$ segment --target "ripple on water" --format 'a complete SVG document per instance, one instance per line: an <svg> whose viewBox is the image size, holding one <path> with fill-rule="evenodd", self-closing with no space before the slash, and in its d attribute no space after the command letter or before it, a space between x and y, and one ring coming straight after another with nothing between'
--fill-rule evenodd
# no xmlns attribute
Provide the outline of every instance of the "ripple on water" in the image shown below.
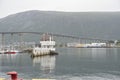
<svg viewBox="0 0 120 80"><path fill-rule="evenodd" d="M120 80L120 76L112 75L113 74L102 73L98 73L96 74L89 74L77 76L68 75L60 76L55 76L54 78L57 80Z"/></svg>
<svg viewBox="0 0 120 80"><path fill-rule="evenodd" d="M51 74L53 75L45 74L47 75L43 74L41 74L41 76L37 77L39 76L33 78L39 78L41 78L39 77L44 78L47 76L47 78L49 78L59 80L120 80L120 76L116 75L114 75L106 73L95 73L97 74L92 74L78 75L77 76L71 75L64 75L60 76L59 74L58 76ZM19 77L22 77L24 80L24 78L29 79L31 80L32 78L32 76L31 78L29 74L29 76L24 74L19 74ZM7 74L1 73L0 72L0 77L4 78L8 78L10 76L5 75Z"/></svg>

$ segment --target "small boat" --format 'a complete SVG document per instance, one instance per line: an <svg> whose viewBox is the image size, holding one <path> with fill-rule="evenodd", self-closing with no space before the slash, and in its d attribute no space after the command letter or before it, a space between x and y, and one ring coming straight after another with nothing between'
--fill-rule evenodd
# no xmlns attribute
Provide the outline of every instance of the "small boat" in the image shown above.
<svg viewBox="0 0 120 80"><path fill-rule="evenodd" d="M8 46L0 48L0 54L14 54L19 53L21 52L13 47L15 46L10 45L12 46Z"/></svg>
<svg viewBox="0 0 120 80"><path fill-rule="evenodd" d="M12 54L21 53L19 50L6 48L7 49L2 49L0 50L0 54Z"/></svg>
<svg viewBox="0 0 120 80"><path fill-rule="evenodd" d="M5 54L15 54L20 52L17 50L8 50L3 53Z"/></svg>
<svg viewBox="0 0 120 80"><path fill-rule="evenodd" d="M50 55L59 54L54 50L56 50L55 45L56 42L54 41L52 36L47 34L43 34L42 37L42 39L40 41L40 45L33 48L33 51L31 56L33 57L38 56L46 55Z"/></svg>

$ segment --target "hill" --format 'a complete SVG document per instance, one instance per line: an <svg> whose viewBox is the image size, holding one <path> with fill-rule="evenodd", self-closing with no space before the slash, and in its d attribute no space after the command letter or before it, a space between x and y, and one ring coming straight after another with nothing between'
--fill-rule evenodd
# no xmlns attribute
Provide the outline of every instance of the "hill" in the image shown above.
<svg viewBox="0 0 120 80"><path fill-rule="evenodd" d="M6 17L0 19L0 32L6 31L4 32L11 31L29 31L46 32L50 32L54 33L59 34L73 35L81 37L97 38L106 39L120 39L119 35L120 33L120 12L62 12L46 11L42 11L32 10L34 11L29 11L13 14Z"/></svg>

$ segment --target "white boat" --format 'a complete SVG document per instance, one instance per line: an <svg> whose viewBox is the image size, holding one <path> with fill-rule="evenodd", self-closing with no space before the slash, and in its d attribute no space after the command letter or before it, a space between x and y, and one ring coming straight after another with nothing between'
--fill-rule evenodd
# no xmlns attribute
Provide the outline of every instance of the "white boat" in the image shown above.
<svg viewBox="0 0 120 80"><path fill-rule="evenodd" d="M3 54L13 54L20 53L20 51L13 48L11 48L7 47L9 48L0 49L0 53Z"/></svg>
<svg viewBox="0 0 120 80"><path fill-rule="evenodd" d="M15 54L21 52L17 50L8 50L3 53L5 54Z"/></svg>
<svg viewBox="0 0 120 80"><path fill-rule="evenodd" d="M0 50L0 53L3 54L13 54L20 53L20 51L16 50Z"/></svg>
<svg viewBox="0 0 120 80"><path fill-rule="evenodd" d="M40 42L40 45L33 48L33 52L32 55L33 57L38 56L46 55L57 54L55 50L56 50L55 47L55 43L57 42L54 41L52 36L47 34L43 34L42 38Z"/></svg>

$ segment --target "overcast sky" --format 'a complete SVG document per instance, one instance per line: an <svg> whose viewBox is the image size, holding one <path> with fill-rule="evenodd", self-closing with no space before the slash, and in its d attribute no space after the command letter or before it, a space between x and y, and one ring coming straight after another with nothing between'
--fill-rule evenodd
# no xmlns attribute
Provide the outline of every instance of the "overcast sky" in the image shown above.
<svg viewBox="0 0 120 80"><path fill-rule="evenodd" d="M71 12L92 11L120 11L120 0L0 0L0 18L4 17L8 15L16 13L25 11L30 10L37 10L52 11L65 11L69 12L67 11Z"/></svg>

